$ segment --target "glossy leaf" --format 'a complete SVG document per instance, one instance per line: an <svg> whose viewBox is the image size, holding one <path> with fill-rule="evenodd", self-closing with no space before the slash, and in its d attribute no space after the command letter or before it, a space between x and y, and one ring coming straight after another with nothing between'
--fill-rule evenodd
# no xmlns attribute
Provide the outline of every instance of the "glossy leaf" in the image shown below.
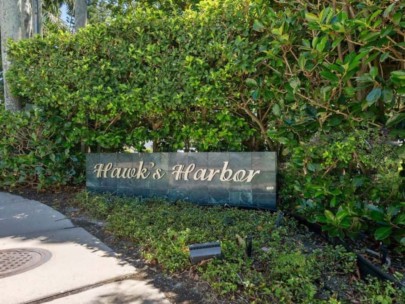
<svg viewBox="0 0 405 304"><path fill-rule="evenodd" d="M374 236L376 240L383 240L387 238L391 235L392 231L392 227L380 227L375 231Z"/></svg>
<svg viewBox="0 0 405 304"><path fill-rule="evenodd" d="M382 93L381 88L375 88L371 90L367 96L366 99L368 106L370 106L377 102L381 96Z"/></svg>

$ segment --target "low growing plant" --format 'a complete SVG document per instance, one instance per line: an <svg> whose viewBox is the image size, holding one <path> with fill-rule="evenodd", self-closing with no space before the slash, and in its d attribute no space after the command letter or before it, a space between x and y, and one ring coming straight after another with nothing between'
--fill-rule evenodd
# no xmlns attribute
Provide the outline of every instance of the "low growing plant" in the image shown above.
<svg viewBox="0 0 405 304"><path fill-rule="evenodd" d="M220 207L203 207L183 202L169 202L161 200L142 201L132 198L117 198L113 196L92 195L83 191L76 201L77 206L87 213L106 220L108 232L140 246L144 258L169 273L183 273L187 271L193 278L207 282L222 300L235 303L343 303L361 297L365 299L371 296L378 298L381 294L386 299L402 302L403 294L393 292L390 286L381 283L377 289L364 283L355 288L349 282L355 278L357 271L354 254L348 252L342 247L332 247L325 244L321 245L311 242L309 235L291 218L286 218L278 228L275 224L277 215L269 212ZM196 265L191 265L189 259L188 245L217 240L221 243L222 257L202 262ZM247 257L245 239L249 234L253 238L253 256ZM328 279L338 280L342 286L325 287Z"/></svg>

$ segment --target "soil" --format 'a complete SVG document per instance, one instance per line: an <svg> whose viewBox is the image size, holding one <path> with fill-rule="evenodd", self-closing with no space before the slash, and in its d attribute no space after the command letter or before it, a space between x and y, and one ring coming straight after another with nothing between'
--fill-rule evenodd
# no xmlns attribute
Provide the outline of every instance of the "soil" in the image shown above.
<svg viewBox="0 0 405 304"><path fill-rule="evenodd" d="M39 191L35 189L27 188L14 190L13 194L19 195L23 197L41 202L57 210L71 219L74 225L81 227L98 238L104 243L120 255L120 258L137 268L140 272L136 275L136 279L143 279L153 282L154 286L163 292L171 303L193 304L206 303L225 303L216 298L209 285L203 282L194 280L188 272L178 275L167 276L157 265L149 264L141 258L140 249L132 242L118 239L104 229L106 224L102 221L96 221L81 214L78 209L74 208L69 203L73 200L77 193L84 189L81 187L64 187L57 190L49 191Z"/></svg>

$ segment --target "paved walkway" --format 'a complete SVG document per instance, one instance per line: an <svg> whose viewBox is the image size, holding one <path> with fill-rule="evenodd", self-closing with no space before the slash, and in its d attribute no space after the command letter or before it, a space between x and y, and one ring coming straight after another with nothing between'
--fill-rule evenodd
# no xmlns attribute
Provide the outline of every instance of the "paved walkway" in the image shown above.
<svg viewBox="0 0 405 304"><path fill-rule="evenodd" d="M113 251L99 240L85 230L72 224L64 215L41 203L6 193L0 192L0 303L8 304L33 303L71 304L104 303L112 304L125 303L160 303L164 304L169 303L162 292L157 289L148 281L135 280L137 269L119 259ZM41 265L26 271L11 275L7 275L14 269L19 270L29 260L41 259L47 255L33 253L27 258L27 253L30 248L40 253L44 250L50 253ZM15 249L26 249L21 251L15 251Z"/></svg>

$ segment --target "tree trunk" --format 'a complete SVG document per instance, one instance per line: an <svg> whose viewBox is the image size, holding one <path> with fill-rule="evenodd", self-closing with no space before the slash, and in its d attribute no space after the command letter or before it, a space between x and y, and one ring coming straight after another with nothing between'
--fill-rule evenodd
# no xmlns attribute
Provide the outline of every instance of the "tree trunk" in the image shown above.
<svg viewBox="0 0 405 304"><path fill-rule="evenodd" d="M3 77L11 66L7 55L7 43L8 39L19 40L24 38L28 38L32 36L32 11L31 0L0 0L0 13L1 35L2 42L1 45L1 50L3 69ZM21 105L17 97L12 96L6 80L4 76L4 101L6 110L17 111L21 109Z"/></svg>
<svg viewBox="0 0 405 304"><path fill-rule="evenodd" d="M33 22L33 33L36 34L40 35L42 38L43 33L42 32L42 0L32 0L32 12L33 10L32 16Z"/></svg>
<svg viewBox="0 0 405 304"><path fill-rule="evenodd" d="M86 0L75 0L75 4L74 8L75 12L75 32L76 32L81 28L87 25L87 4Z"/></svg>

